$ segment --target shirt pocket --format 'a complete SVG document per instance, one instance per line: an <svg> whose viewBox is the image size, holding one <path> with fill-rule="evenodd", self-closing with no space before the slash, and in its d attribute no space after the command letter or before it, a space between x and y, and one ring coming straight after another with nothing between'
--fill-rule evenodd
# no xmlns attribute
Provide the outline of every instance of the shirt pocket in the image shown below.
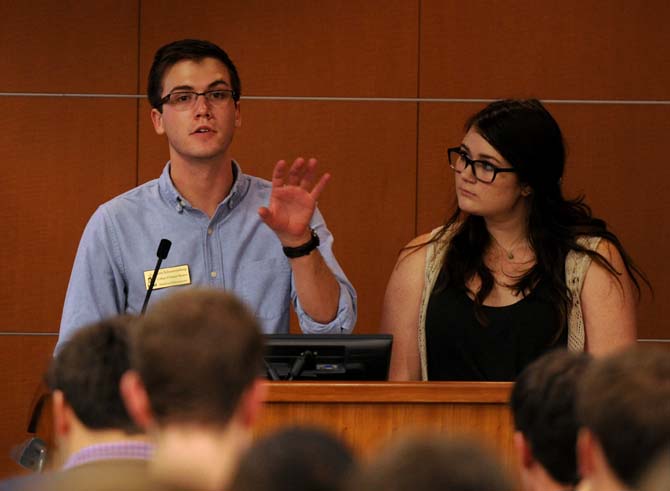
<svg viewBox="0 0 670 491"><path fill-rule="evenodd" d="M291 270L286 260L282 258L272 258L241 264L240 269L242 281L241 295L243 299L257 316L262 319L273 319L284 315L289 310L291 287Z"/></svg>

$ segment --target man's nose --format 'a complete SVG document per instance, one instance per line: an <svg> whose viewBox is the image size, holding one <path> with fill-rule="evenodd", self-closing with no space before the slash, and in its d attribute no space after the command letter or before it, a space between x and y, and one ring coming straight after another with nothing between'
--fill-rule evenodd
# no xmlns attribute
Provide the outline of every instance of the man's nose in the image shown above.
<svg viewBox="0 0 670 491"><path fill-rule="evenodd" d="M210 115L211 111L211 107L207 98L204 94L197 94L195 102L196 114L197 116L204 115Z"/></svg>

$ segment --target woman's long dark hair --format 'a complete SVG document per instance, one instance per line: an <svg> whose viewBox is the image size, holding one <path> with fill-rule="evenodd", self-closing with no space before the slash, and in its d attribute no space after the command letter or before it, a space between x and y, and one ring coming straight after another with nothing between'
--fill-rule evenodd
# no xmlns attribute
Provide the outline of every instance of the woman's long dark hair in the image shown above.
<svg viewBox="0 0 670 491"><path fill-rule="evenodd" d="M644 274L636 267L618 239L608 228L603 220L593 217L590 209L584 202L583 196L572 200L565 199L562 194L561 183L565 162L565 147L560 128L555 120L539 101L534 100L503 100L494 102L470 118L466 124L466 131L473 129L495 148L506 161L515 168L520 182L530 186L528 226L530 244L536 256L536 263L511 286L517 294L525 295L542 281L547 285L547 298L555 310L559 323L558 337L566 326L571 298L565 277L565 258L571 250L584 253L603 266L619 281L620 274L603 255L583 247L576 241L579 236L598 236L612 243L620 254L639 296L640 288L637 276L650 286ZM482 285L474 295L475 312L480 323L487 324L481 306L494 287L494 277L484 261L485 252L491 243L491 237L481 216L465 214L457 207L442 229L430 242L439 240L450 227L456 227L448 246L445 258L438 276L434 291L450 288L466 289L467 281L478 276Z"/></svg>

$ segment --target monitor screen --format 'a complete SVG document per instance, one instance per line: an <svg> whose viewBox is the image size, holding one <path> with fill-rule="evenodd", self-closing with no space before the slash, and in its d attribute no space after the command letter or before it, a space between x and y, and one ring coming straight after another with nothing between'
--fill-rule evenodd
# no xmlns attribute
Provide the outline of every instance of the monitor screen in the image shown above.
<svg viewBox="0 0 670 491"><path fill-rule="evenodd" d="M269 379L282 380L387 380L388 376L393 336L386 334L362 335L300 335L266 335L265 365Z"/></svg>

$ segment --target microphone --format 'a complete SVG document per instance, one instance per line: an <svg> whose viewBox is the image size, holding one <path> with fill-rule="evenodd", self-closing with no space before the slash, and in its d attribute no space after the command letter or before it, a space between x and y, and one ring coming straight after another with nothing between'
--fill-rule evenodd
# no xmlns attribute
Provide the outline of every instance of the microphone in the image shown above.
<svg viewBox="0 0 670 491"><path fill-rule="evenodd" d="M313 361L315 359L316 353L309 350L306 350L299 355L296 359L292 365L287 380L291 381L300 376L304 369L306 364Z"/></svg>
<svg viewBox="0 0 670 491"><path fill-rule="evenodd" d="M12 460L27 469L37 472L42 472L45 466L48 452L46 443L40 437L32 437L11 449L10 454Z"/></svg>
<svg viewBox="0 0 670 491"><path fill-rule="evenodd" d="M167 258L171 245L171 241L167 239L163 238L160 242L156 253L158 258L146 295L144 301L141 311L141 314L144 314L150 297L153 290L156 278L161 264L163 260Z"/></svg>

